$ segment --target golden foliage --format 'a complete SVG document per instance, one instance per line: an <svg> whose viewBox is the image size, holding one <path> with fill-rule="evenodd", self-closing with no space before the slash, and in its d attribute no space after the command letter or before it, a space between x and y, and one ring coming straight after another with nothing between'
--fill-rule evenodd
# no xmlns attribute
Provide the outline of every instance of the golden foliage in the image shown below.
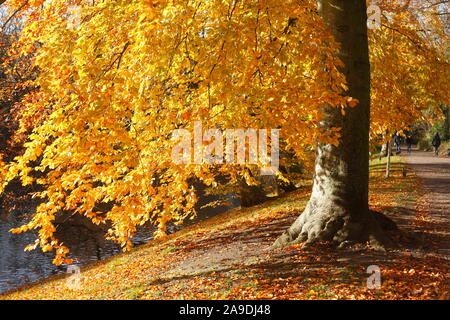
<svg viewBox="0 0 450 320"><path fill-rule="evenodd" d="M21 129L34 128L23 154L7 167L4 184L19 175L24 185L36 182L47 188L38 195L45 200L27 226L13 231L40 230L37 244L45 251L56 249L55 263L63 263L68 249L54 238L54 218L69 211L87 216L95 223L111 223L108 237L128 248L137 226L150 221L158 225L157 236L163 236L169 221L181 221L194 213L195 193L187 181L195 176L211 186L215 173L229 174L235 179L241 168L224 166L219 169L194 165L175 165L169 158L173 143L170 136L176 128L192 128L194 120L201 120L206 128L280 128L283 140L299 159L307 159L304 150L319 141L338 144L339 127L326 132L317 127L322 118L321 107L326 104L340 108L357 107L357 100L345 96L346 81L337 69L343 64L335 55L338 45L332 38L317 14L314 1L271 0L249 1L214 0L208 1L133 0L129 1L30 0L21 12L26 25L11 54L16 56L33 54L34 62L40 73L34 84L41 89L23 102ZM426 47L418 48L414 42L426 43L427 39L413 31L417 24L407 10L386 5L383 10L396 12L386 23L408 34L402 37L387 27L371 32L371 45L373 72L373 131L377 134L393 123L402 124L415 118L420 107L433 101L448 102L448 90L444 81L449 62L442 59L438 48ZM95 205L101 202L114 203L108 213L97 212ZM20 1L10 1L12 10L24 4Z"/></svg>

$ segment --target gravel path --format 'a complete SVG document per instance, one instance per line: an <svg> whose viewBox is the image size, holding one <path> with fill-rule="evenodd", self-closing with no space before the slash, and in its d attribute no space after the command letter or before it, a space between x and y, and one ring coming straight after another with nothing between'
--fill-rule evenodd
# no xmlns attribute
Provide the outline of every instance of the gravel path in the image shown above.
<svg viewBox="0 0 450 320"><path fill-rule="evenodd" d="M406 162L422 180L424 191L423 199L419 199L418 209L423 213L424 227L434 238L433 240L436 244L436 253L450 260L450 158L441 156L437 157L431 152L413 151L410 155L405 152L401 153Z"/></svg>

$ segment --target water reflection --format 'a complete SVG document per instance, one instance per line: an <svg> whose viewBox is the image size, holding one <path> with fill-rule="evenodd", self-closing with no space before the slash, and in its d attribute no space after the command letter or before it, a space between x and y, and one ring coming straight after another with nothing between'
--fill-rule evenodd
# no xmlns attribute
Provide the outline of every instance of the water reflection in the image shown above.
<svg viewBox="0 0 450 320"><path fill-rule="evenodd" d="M58 273L66 273L67 266L56 266L51 263L54 256L50 253L44 253L40 250L27 252L23 250L26 245L33 243L36 238L35 234L29 232L17 235L9 233L10 228L15 228L23 224L23 213L13 211L5 222L0 219L0 293L16 288ZM105 240L101 231L92 229L78 219L76 222L68 221L58 226L57 231L61 240L71 249L71 257L76 259L81 266L91 262L104 259L120 252L120 248L112 241ZM186 226L214 216L235 207L239 206L239 200L229 195L230 205L220 207L200 209L196 218L187 222L183 225L177 226L172 225L168 227L170 234ZM143 226L138 231L133 239L133 243L137 245L147 242L152 239L153 226ZM210 201L215 201L214 197L202 196L199 207Z"/></svg>

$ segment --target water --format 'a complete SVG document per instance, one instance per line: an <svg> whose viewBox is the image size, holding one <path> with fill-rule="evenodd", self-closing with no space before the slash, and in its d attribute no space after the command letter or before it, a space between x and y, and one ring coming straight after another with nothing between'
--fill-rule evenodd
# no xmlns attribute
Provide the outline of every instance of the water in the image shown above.
<svg viewBox="0 0 450 320"><path fill-rule="evenodd" d="M53 253L44 253L39 249L25 252L24 247L36 240L36 233L29 232L17 235L9 232L10 229L21 226L24 220L24 212L13 211L5 222L0 219L0 293L37 281L49 276L67 271L67 266L56 266L52 264ZM93 230L80 223L65 223L58 226L59 239L63 241L71 250L71 258L77 258L77 265L84 265L88 263L104 259L121 252L120 248L113 242L104 239L104 233L99 230ZM186 226L209 218L233 208L239 206L239 200L229 195L231 202L228 206L200 209L196 218L187 222L183 225L167 227L170 234ZM132 240L135 245L143 244L151 240L154 228L150 226L145 226L140 228ZM203 196L198 206L199 207L210 201L217 200L212 196Z"/></svg>

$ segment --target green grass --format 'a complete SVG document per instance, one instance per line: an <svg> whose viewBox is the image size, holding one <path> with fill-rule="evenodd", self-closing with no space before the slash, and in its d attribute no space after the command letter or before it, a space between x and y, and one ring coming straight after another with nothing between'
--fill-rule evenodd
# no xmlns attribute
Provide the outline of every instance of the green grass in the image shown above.
<svg viewBox="0 0 450 320"><path fill-rule="evenodd" d="M440 154L442 154L447 155L448 153L449 148L450 150L450 141L446 141L442 143L439 149Z"/></svg>
<svg viewBox="0 0 450 320"><path fill-rule="evenodd" d="M369 170L371 174L376 174L385 173L386 171L387 159L389 158L385 157L384 157L379 160L378 156L371 158L369 165ZM403 169L407 167L406 166L402 161L401 157L399 156L391 156L390 163L390 173L393 174L402 173Z"/></svg>

